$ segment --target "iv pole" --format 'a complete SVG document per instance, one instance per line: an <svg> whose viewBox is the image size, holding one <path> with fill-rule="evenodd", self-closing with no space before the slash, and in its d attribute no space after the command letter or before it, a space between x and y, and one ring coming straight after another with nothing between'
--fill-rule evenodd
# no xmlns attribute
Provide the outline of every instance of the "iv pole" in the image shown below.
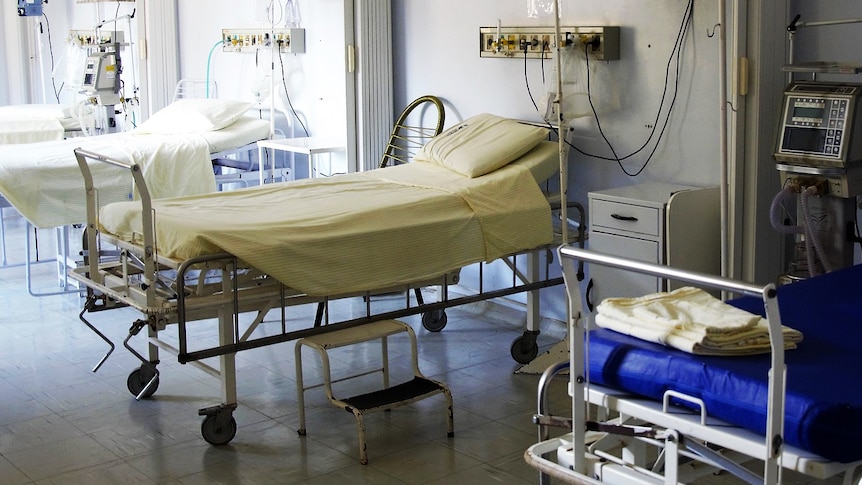
<svg viewBox="0 0 862 485"><path fill-rule="evenodd" d="M562 66L561 59L562 53L560 43L560 33L561 35L559 4L561 0L554 0L555 38L555 59L557 76L556 83L556 89L557 93L555 102L557 105L558 121L558 150L560 166L560 186L562 231L562 244L569 244L567 226L568 222L567 205L568 175L567 171L568 153L566 145L567 130L564 128L562 76Z"/></svg>

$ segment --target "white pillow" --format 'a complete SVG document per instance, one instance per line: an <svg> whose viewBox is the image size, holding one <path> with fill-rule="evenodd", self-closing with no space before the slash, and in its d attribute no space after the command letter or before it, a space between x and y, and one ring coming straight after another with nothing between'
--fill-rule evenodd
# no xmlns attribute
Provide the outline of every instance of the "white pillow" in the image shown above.
<svg viewBox="0 0 862 485"><path fill-rule="evenodd" d="M244 101L204 98L190 98L177 100L154 114L136 128L136 132L159 134L186 133L206 132L219 130L233 123L245 114L254 103Z"/></svg>
<svg viewBox="0 0 862 485"><path fill-rule="evenodd" d="M502 167L529 151L548 136L548 129L520 123L514 120L485 113L470 118L448 129L428 142L416 155L415 159L439 164L471 178L478 177Z"/></svg>

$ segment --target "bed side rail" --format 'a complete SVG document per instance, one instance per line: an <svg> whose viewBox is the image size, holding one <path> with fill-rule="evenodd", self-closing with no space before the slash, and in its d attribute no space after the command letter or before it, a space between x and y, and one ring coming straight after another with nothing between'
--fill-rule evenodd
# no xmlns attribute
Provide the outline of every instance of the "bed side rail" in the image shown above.
<svg viewBox="0 0 862 485"><path fill-rule="evenodd" d="M583 356L585 351L585 333L592 323L593 313L587 304L589 281L580 281L577 277L579 263L596 264L678 281L702 288L760 297L763 302L768 323L771 348L771 366L768 376L768 411L766 427L766 447L769 456L764 457L764 483L778 483L780 478L780 459L783 443L783 426L786 374L783 335L775 285L771 283L763 286L700 272L688 271L601 253L568 245L557 248L563 270L563 276L569 300L570 316L569 328L570 342L571 393L574 402L583 403L589 384ZM586 473L585 447L586 411L585 406L574 405L573 423L575 471Z"/></svg>
<svg viewBox="0 0 862 485"><path fill-rule="evenodd" d="M76 147L74 152L80 170L84 179L86 196L87 212L87 249L89 253L88 264L91 278L99 284L103 284L103 278L99 271L99 241L98 234L99 224L98 189L94 184L89 161L105 163L123 169L129 170L138 193L142 204L142 216L144 243L144 281L147 287L154 291L155 287L153 280L156 268L155 257L155 241L151 197L140 166L133 161L129 162L109 158L103 155ZM149 295L148 304L154 301L155 295Z"/></svg>

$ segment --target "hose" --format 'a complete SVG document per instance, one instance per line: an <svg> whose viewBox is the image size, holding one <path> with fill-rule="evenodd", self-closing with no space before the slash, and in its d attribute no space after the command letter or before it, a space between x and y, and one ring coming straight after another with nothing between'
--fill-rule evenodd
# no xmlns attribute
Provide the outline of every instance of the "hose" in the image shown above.
<svg viewBox="0 0 862 485"><path fill-rule="evenodd" d="M799 226L793 226L785 225L781 219L780 209L784 199L794 195L796 192L793 187L787 187L781 191L773 198L770 209L770 221L773 228L778 231L785 234L801 234L804 232L804 228Z"/></svg>
<svg viewBox="0 0 862 485"><path fill-rule="evenodd" d="M810 186L801 192L801 206L803 217L803 225L806 237L806 246L809 253L816 253L816 256L820 259L824 272L829 273L832 269L825 252L813 226L810 214L810 209L808 201L810 196L816 195L817 191L816 187ZM814 254L808 254L809 264L809 272L812 277L820 273L812 263L814 260ZM813 251L809 248L813 247Z"/></svg>
<svg viewBox="0 0 862 485"><path fill-rule="evenodd" d="M770 223L775 230L784 234L804 234L806 258L809 275L815 276L821 273L817 265L818 257L824 272L831 273L832 269L825 252L814 227L810 212L809 197L818 193L816 187L810 186L798 192L799 206L802 213L802 225L789 226L783 223L781 216L781 207L785 199L797 193L798 189L789 186L782 190L773 198L770 208Z"/></svg>

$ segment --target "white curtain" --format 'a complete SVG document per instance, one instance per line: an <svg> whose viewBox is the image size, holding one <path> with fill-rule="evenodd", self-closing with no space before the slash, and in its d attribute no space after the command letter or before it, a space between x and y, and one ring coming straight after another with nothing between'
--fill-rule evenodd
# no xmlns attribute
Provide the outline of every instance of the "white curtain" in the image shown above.
<svg viewBox="0 0 862 485"><path fill-rule="evenodd" d="M150 0L139 6L139 31L148 39L143 49L146 53L146 59L141 61L141 78L142 114L144 120L150 114L169 104L172 99L174 90L179 78L178 36L177 25L178 20L176 0Z"/></svg>
<svg viewBox="0 0 862 485"><path fill-rule="evenodd" d="M19 104L40 101L33 99L33 87L30 62L32 49L32 38L37 20L32 17L20 17L10 8L3 7L0 11L0 24L2 31L0 38L3 42L0 48L0 88L0 105Z"/></svg>

